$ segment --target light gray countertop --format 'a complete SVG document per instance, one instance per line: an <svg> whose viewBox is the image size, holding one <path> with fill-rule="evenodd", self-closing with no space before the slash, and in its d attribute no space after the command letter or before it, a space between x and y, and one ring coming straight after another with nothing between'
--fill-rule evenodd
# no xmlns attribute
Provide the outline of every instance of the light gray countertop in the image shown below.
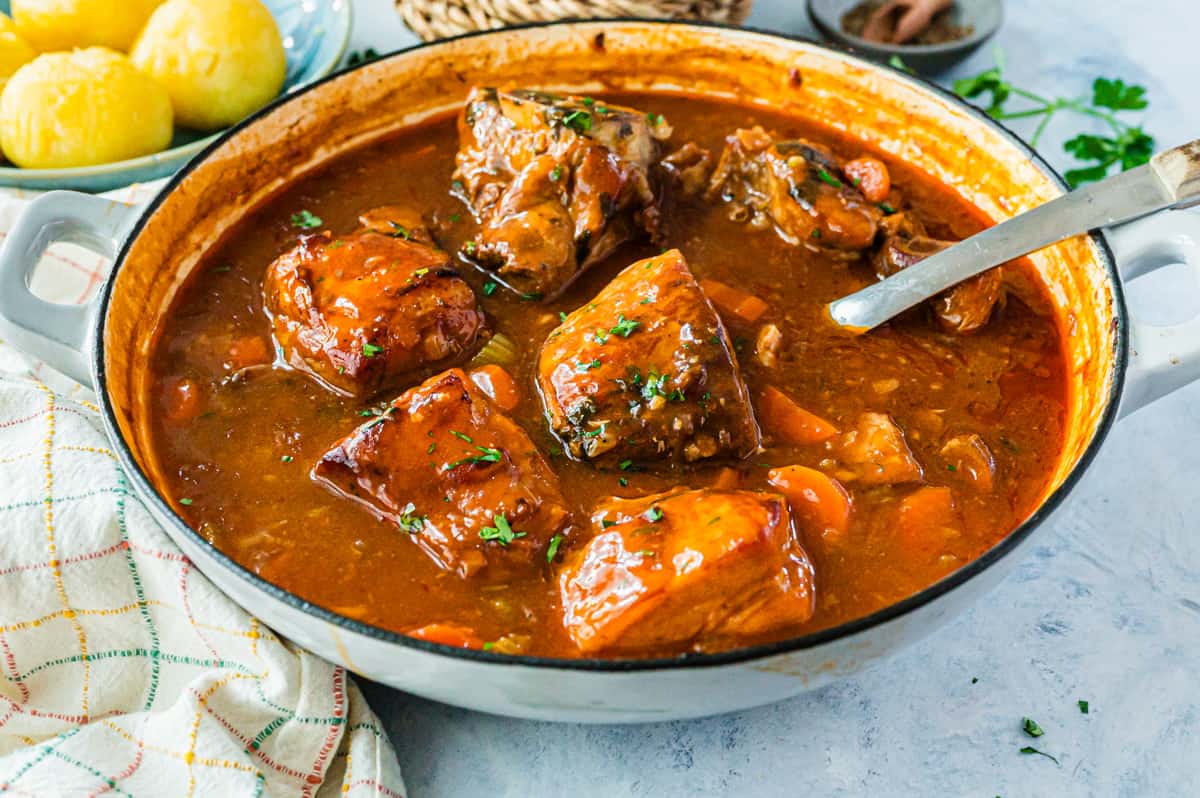
<svg viewBox="0 0 1200 798"><path fill-rule="evenodd" d="M1011 577L966 615L891 660L860 676L774 706L705 720L629 727L581 726L515 721L449 708L367 683L367 694L389 730L413 796L801 796L980 796L1087 795L1166 796L1200 795L1200 401L1200 385L1193 385L1118 423L1057 525L1037 530L1035 549ZM1194 0L1008 0L1006 23L994 41L1004 49L1012 80L1045 94L1085 95L1096 75L1120 77L1148 88L1147 126L1162 148L1200 136L1200 40L1200 5ZM1182 269L1166 269L1129 287L1131 308L1163 322L1181 321L1200 309L1200 280ZM395 49L417 41L394 16L389 0L357 0L353 48ZM795 34L814 36L800 0L759 0L750 24ZM1070 167L1060 142L1080 128L1077 119L1053 122L1040 148L1055 167ZM979 72L991 64L990 45L946 78ZM1033 742L1019 728L1023 716L1035 717L1047 734ZM1060 763L1018 752L1029 743L1058 757ZM1090 701L1090 715L1076 708L1079 699Z"/></svg>

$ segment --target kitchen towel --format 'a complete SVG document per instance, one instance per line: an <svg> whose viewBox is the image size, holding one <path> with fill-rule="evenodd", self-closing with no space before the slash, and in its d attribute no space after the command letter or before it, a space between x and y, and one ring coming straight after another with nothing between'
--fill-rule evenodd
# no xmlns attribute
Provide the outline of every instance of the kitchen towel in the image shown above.
<svg viewBox="0 0 1200 798"><path fill-rule="evenodd" d="M90 392L0 342L0 793L27 796L403 796L404 788L396 756L379 724L346 671L281 639L218 591L179 551L132 494L105 436ZM99 257L77 247L59 246L42 261L32 285L40 296L58 302L83 302L96 291L108 266ZM9 229L29 195L0 189L0 236ZM126 188L109 196L127 202L145 202L161 185Z"/></svg>

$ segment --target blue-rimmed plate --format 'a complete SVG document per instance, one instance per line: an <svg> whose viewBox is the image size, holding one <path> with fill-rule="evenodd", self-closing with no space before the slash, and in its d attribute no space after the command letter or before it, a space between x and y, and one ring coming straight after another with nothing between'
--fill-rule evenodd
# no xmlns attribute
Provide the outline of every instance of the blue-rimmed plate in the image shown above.
<svg viewBox="0 0 1200 798"><path fill-rule="evenodd" d="M350 0L263 0L278 23L287 55L287 70L284 93L293 91L332 72L339 64L347 46L351 28ZM218 135L177 129L169 149L155 154L113 163L86 167L55 169L22 169L14 167L0 167L0 185L33 190L70 189L89 191L104 191L139 182L146 182L172 174ZM0 11L9 12L10 0L0 0Z"/></svg>

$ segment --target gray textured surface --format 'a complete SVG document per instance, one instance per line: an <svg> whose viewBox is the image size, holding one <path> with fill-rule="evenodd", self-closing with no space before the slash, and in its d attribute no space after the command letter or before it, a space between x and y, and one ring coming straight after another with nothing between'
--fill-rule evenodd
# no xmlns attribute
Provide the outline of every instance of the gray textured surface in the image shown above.
<svg viewBox="0 0 1200 798"><path fill-rule="evenodd" d="M1058 525L1038 530L1035 552L1005 583L968 614L923 642L859 678L767 708L707 720L635 727L587 727L511 721L445 707L369 684L365 688L395 742L413 796L698 796L903 795L990 796L1073 795L1200 796L1200 489L1200 386L1192 386L1119 423ZM998 36L1014 80L1045 93L1085 94L1095 75L1119 76L1148 87L1147 125L1163 148L1199 136L1200 6L1193 0L1130 2L1067 0L1009 0L1005 25ZM1183 270L1165 270L1130 289L1134 310L1153 308L1156 320L1179 321L1200 305L1200 286ZM391 49L414 41L392 16L387 0L357 0L355 46ZM801 1L760 0L751 22L758 26L811 36ZM1029 741L1019 729L1023 714L1036 718L1047 732L1036 744L1062 762L1017 753ZM1041 145L1051 162L1066 167L1060 143L1079 123L1054 122ZM991 64L987 47L954 73L972 74ZM1077 699L1090 700L1091 714L1080 714Z"/></svg>

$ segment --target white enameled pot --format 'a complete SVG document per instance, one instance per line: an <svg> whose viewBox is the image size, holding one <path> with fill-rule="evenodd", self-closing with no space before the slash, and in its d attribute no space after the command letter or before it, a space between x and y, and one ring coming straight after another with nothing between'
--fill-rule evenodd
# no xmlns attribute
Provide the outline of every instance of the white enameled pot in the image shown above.
<svg viewBox="0 0 1200 798"><path fill-rule="evenodd" d="M328 79L271 106L232 130L187 166L149 207L132 208L87 195L54 191L31 202L0 250L0 335L97 391L112 444L139 495L181 548L215 584L280 634L373 680L447 703L511 716L564 721L633 722L703 716L776 701L865 668L957 616L1013 569L1038 528L1063 508L1114 419L1200 376L1200 318L1174 327L1151 327L1128 318L1119 281L1180 260L1200 270L1200 218L1183 212L1167 212L1107 234L1069 239L1032 256L1029 277L1047 286L1067 350L1069 406L1064 449L1039 507L1022 525L977 560L903 602L842 626L774 644L714 654L659 660L544 659L455 649L415 640L340 616L270 584L236 563L188 528L156 491L158 465L148 443L146 361L160 320L204 251L242 217L290 182L346 151L460 104L471 85L521 85L595 93L615 89L676 90L782 109L845 132L917 166L998 220L1059 196L1064 184L1029 148L976 108L918 79L808 41L720 26L632 21L596 21L545 25L476 34L409 49ZM113 258L116 264L99 298L84 306L50 305L29 293L29 276L45 248L55 240L77 242Z"/></svg>

